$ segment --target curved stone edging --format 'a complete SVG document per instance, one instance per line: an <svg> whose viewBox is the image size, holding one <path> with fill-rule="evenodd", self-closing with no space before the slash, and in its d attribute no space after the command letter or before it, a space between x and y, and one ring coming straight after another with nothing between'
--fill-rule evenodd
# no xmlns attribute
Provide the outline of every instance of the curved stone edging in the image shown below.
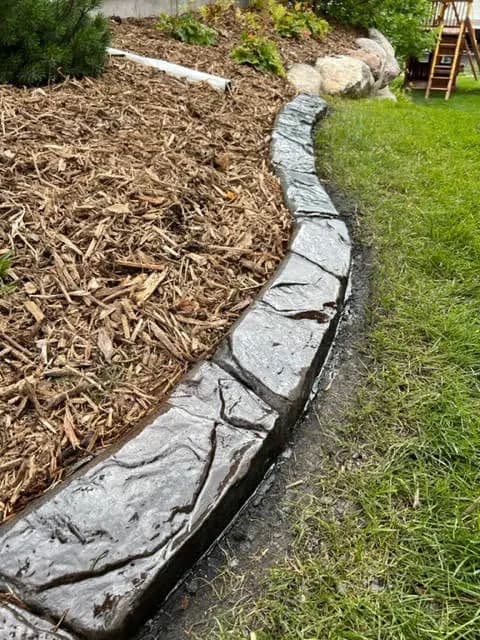
<svg viewBox="0 0 480 640"><path fill-rule="evenodd" d="M288 253L276 274L232 329L210 361L201 362L176 386L171 396L135 435L82 469L58 489L49 493L0 530L0 590L11 592L46 620L61 621L62 632L41 628L37 636L43 640L70 638L68 631L86 639L121 639L171 590L182 575L215 540L257 486L283 446L288 430L303 410L316 377L331 345L344 299L350 269L351 247L348 232L316 175L312 135L315 122L326 114L327 104L318 97L300 95L284 107L277 119L272 138L272 160L296 224ZM0 605L0 632L4 623L7 637L28 637L9 627L8 620L27 619L28 615Z"/></svg>

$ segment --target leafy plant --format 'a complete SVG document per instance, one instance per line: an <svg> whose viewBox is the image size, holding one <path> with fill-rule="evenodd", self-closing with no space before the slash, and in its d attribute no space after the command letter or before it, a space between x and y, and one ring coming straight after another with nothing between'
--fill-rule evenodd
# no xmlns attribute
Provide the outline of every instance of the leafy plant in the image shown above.
<svg viewBox="0 0 480 640"><path fill-rule="evenodd" d="M273 0L270 1L269 9L275 29L282 37L299 39L305 36L312 35L317 38L320 38L328 33L329 27L328 23L322 18L316 15L312 10L305 7L301 4L296 4L293 9L288 9L285 5Z"/></svg>
<svg viewBox="0 0 480 640"><path fill-rule="evenodd" d="M261 14L251 11L243 11L237 7L236 16L237 21L241 23L245 29L245 31L251 34L258 34L263 31L264 25L261 18Z"/></svg>
<svg viewBox="0 0 480 640"><path fill-rule="evenodd" d="M215 45L217 40L217 32L212 28L200 22L193 11L189 11L178 15L171 15L164 13L159 16L159 20L157 24L157 29L180 41L190 44L209 46Z"/></svg>
<svg viewBox="0 0 480 640"><path fill-rule="evenodd" d="M12 264L13 255L11 251L7 251L3 253L0 253L0 295L9 294L13 289L13 285L5 284L4 281Z"/></svg>
<svg viewBox="0 0 480 640"><path fill-rule="evenodd" d="M54 81L69 75L79 77L87 75L95 76L103 71L106 59L106 48L111 40L107 20L100 14L93 15L91 11L100 7L102 0L8 0L0 0L0 83L34 86Z"/></svg>
<svg viewBox="0 0 480 640"><path fill-rule="evenodd" d="M262 72L269 72L282 77L286 75L284 67L279 53L275 43L262 36L253 35L244 33L242 36L242 40L241 44L234 48L231 53L231 58L239 64L247 64L252 66Z"/></svg>
<svg viewBox="0 0 480 640"><path fill-rule="evenodd" d="M234 5L234 0L215 0L215 1L201 6L198 11L204 21L208 23L214 23L218 21L218 19L228 12Z"/></svg>
<svg viewBox="0 0 480 640"><path fill-rule="evenodd" d="M13 254L10 250L0 254L0 282L3 281L7 274L9 269L11 268Z"/></svg>
<svg viewBox="0 0 480 640"><path fill-rule="evenodd" d="M410 55L419 55L427 48L432 46L432 34L424 30L424 23L431 10L431 0L311 0L314 11L324 14L346 24L366 28L375 27L382 31L392 42L399 57L404 58Z"/></svg>

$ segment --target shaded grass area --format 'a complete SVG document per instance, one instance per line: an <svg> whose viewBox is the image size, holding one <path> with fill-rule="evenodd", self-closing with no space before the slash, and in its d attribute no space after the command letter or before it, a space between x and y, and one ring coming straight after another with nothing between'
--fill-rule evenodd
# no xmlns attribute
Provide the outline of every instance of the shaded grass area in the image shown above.
<svg viewBox="0 0 480 640"><path fill-rule="evenodd" d="M480 89L466 77L452 100L401 100L397 105L380 101L339 102L318 135L320 171L357 199L360 207L359 221L364 241L373 243L376 258L368 352L369 377L348 423L338 431L337 454L321 472L308 496L298 494L295 549L287 559L272 570L265 579L260 598L240 603L227 618L217 621L216 637L258 640L371 640L480 639L480 381Z"/></svg>

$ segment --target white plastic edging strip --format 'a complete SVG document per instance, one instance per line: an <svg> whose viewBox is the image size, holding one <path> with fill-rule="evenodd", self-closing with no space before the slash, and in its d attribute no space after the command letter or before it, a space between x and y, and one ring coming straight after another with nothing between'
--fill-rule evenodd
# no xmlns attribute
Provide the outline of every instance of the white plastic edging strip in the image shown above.
<svg viewBox="0 0 480 640"><path fill-rule="evenodd" d="M146 57L135 54L131 52L113 48L108 48L107 51L111 56L119 56L124 57L129 60L136 63L155 68L166 73L166 74L185 79L191 82L207 82L212 86L223 91L230 89L232 84L230 80L193 69L185 67L159 59Z"/></svg>

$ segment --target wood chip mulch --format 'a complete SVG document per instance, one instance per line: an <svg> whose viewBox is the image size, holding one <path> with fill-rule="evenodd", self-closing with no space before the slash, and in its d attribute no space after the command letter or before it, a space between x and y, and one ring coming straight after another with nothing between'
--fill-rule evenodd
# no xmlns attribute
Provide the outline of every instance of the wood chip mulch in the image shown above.
<svg viewBox="0 0 480 640"><path fill-rule="evenodd" d="M268 152L274 115L293 93L285 81L235 65L215 48L189 47L158 36L151 21L125 22L117 27L115 45L193 66L200 60L204 69L235 79L235 89L227 95L205 85L189 84L117 59L110 61L106 73L99 79L68 80L54 87L29 90L0 86L0 254L11 249L14 261L0 292L0 521L9 517L124 434L160 401L192 363L209 354L275 269L284 254L290 233L290 223L278 183L269 169Z"/></svg>

